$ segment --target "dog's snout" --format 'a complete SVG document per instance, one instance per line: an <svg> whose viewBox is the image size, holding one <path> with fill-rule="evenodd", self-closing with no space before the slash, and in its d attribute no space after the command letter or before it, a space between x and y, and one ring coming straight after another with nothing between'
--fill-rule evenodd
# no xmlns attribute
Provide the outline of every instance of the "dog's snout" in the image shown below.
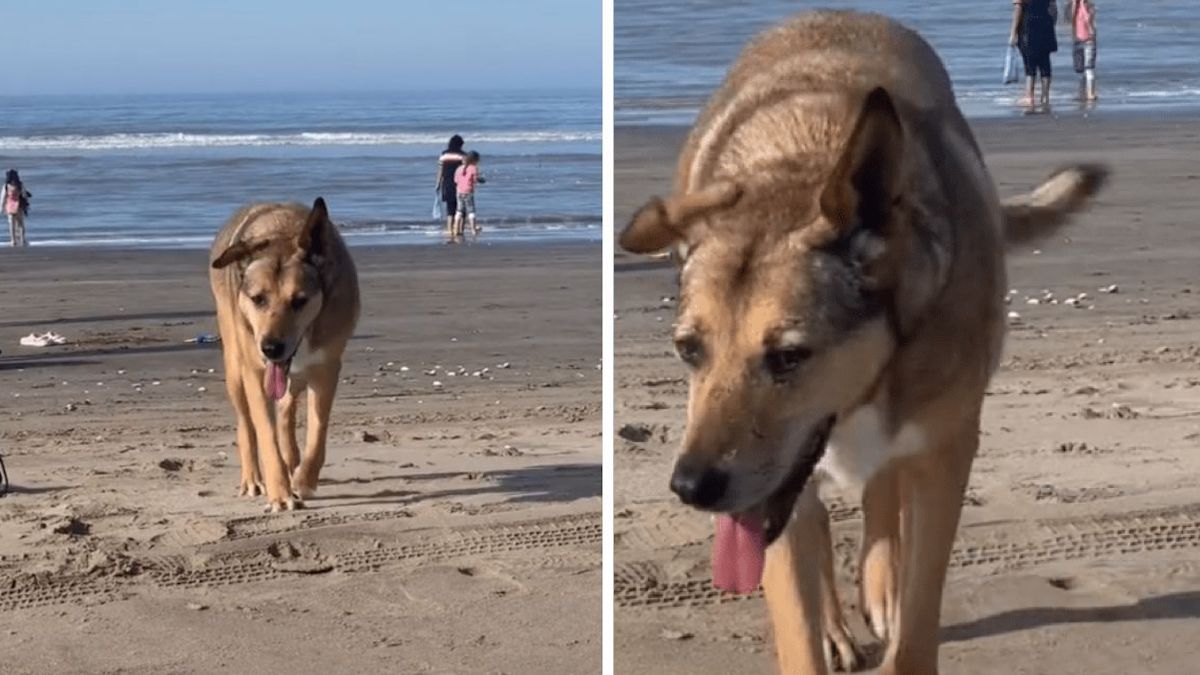
<svg viewBox="0 0 1200 675"><path fill-rule="evenodd" d="M271 339L264 339L261 343L260 347L263 354L267 359L274 360L281 358L284 354L285 346L282 341Z"/></svg>
<svg viewBox="0 0 1200 675"><path fill-rule="evenodd" d="M698 461L683 457L676 464L671 479L670 488L685 504L699 508L710 508L719 502L724 496L729 483L729 474L725 471L714 467L707 462Z"/></svg>

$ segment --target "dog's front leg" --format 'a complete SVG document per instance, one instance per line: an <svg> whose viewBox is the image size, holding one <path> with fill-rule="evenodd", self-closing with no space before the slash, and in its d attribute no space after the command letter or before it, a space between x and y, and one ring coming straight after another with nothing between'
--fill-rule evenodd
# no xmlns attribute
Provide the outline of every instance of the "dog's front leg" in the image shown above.
<svg viewBox="0 0 1200 675"><path fill-rule="evenodd" d="M825 635L822 616L822 563L820 550L824 533L829 532L822 521L824 511L818 499L816 485L809 484L797 501L795 514L781 537L768 549L763 583L775 640L779 672L788 675L827 675L829 671L825 651Z"/></svg>
<svg viewBox="0 0 1200 675"><path fill-rule="evenodd" d="M328 426L340 374L340 363L331 363L320 367L310 374L308 389L308 409L305 453L298 469L293 476L292 484L295 493L304 498L311 497L317 489L320 471L325 461Z"/></svg>
<svg viewBox="0 0 1200 675"><path fill-rule="evenodd" d="M286 468L280 454L277 442L275 402L268 399L262 386L245 386L245 392L257 438L259 460L264 475L266 491L270 511L293 510L300 505L292 496ZM263 372L256 373L243 371L243 382L262 382Z"/></svg>
<svg viewBox="0 0 1200 675"><path fill-rule="evenodd" d="M959 520L970 469L978 444L978 415L972 423L959 424L957 432L942 431L941 438L931 439L928 451L904 461L901 500L908 511L901 531L902 549L901 579L896 630L879 671L883 675L937 675L940 615L946 572Z"/></svg>
<svg viewBox="0 0 1200 675"><path fill-rule="evenodd" d="M225 358L226 370L226 385L229 398L237 419L237 442L241 466L240 471L241 475L238 495L247 495L254 497L265 493L259 468L254 425L252 421L241 369L236 361L227 353Z"/></svg>
<svg viewBox="0 0 1200 675"><path fill-rule="evenodd" d="M284 464L288 475L291 476L299 464L300 458L295 435L296 429L296 417L297 393L289 390L284 397L277 402L277 440Z"/></svg>

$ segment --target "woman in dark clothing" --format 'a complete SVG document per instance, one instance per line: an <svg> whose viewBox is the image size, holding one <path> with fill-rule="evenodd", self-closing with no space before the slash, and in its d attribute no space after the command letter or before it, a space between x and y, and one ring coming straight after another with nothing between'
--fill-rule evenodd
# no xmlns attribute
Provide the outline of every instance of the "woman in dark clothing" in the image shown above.
<svg viewBox="0 0 1200 675"><path fill-rule="evenodd" d="M456 134L450 138L447 147L439 157L436 190L440 192L441 198L445 206L448 235L452 241L454 237L453 221L457 208L456 188L454 178L455 171L465 161L465 153L463 152L464 140L461 136Z"/></svg>
<svg viewBox="0 0 1200 675"><path fill-rule="evenodd" d="M1049 107L1049 91L1052 73L1050 54L1058 50L1055 29L1057 14L1055 0L1013 0L1013 18L1010 36L1010 44L1018 46L1023 58L1026 77L1026 86L1025 105L1034 106L1035 79L1040 77L1042 87L1041 106Z"/></svg>

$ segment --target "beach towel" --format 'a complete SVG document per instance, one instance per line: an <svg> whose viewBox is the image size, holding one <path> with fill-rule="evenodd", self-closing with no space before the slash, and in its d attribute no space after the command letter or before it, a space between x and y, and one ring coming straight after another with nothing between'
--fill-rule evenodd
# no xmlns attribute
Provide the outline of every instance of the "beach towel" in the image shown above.
<svg viewBox="0 0 1200 675"><path fill-rule="evenodd" d="M1017 46L1009 45L1006 50L1004 65L1004 71L1003 84L1007 85L1019 82L1018 66L1021 57Z"/></svg>

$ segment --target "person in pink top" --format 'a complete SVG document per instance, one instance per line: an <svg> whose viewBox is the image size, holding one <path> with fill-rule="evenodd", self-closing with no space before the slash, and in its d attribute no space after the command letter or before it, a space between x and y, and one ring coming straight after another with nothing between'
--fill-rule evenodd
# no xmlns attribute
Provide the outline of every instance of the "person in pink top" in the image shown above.
<svg viewBox="0 0 1200 675"><path fill-rule="evenodd" d="M1088 101L1097 101L1097 91L1095 75L1096 52L1097 47L1096 10L1093 0L1069 0L1065 19L1072 25L1073 39L1073 58L1075 72L1081 74L1081 97Z"/></svg>
<svg viewBox="0 0 1200 675"><path fill-rule="evenodd" d="M0 193L0 201L7 216L10 228L10 242L12 247L24 247L28 245L25 228L25 218L28 212L29 200L33 195L25 189L16 169L11 169L6 172L4 187Z"/></svg>
<svg viewBox="0 0 1200 675"><path fill-rule="evenodd" d="M474 236L480 234L480 228L477 223L474 197L476 185L486 183L485 179L479 174L479 167L480 156L478 152L472 151L466 154L463 164L454 172L454 179L457 192L457 210L451 236L454 241L462 238L464 231L464 218L469 221Z"/></svg>

